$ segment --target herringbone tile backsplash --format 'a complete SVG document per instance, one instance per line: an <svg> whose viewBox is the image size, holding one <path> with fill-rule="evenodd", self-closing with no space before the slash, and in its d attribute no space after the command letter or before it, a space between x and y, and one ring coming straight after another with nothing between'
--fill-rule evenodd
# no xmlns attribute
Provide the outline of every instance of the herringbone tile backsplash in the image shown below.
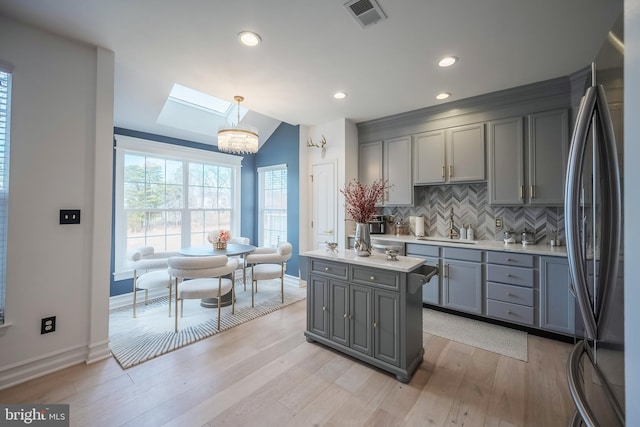
<svg viewBox="0 0 640 427"><path fill-rule="evenodd" d="M489 205L487 186L486 182L478 184L465 184L415 187L414 207L404 207L384 208L384 215L390 215L399 216L408 221L409 216L423 216L425 220L425 231L430 236L448 236L450 223L450 209L454 207L454 218L456 229L462 224L470 224L475 232L475 239L486 240L503 240L503 231L511 229L517 233L522 232L525 228L534 233L536 243L543 244L555 237L555 231L564 241L564 207L506 207ZM503 227L499 230L495 226L495 218L503 218Z"/></svg>

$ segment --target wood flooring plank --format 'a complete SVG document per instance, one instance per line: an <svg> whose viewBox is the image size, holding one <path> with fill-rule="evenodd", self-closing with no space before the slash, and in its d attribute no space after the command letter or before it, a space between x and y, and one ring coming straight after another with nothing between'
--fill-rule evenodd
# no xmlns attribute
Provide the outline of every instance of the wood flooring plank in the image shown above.
<svg viewBox="0 0 640 427"><path fill-rule="evenodd" d="M175 426L346 426L514 426L563 426L574 409L566 382L565 367L570 348L568 344L529 335L529 363L463 345L431 334L423 334L424 359L409 384L400 383L392 375L316 343L307 343L303 334L306 323L306 302L302 301L219 334L123 371L113 358L90 365L79 364L49 375L0 391L0 403L69 403L71 408L71 426L111 427L116 426L144 427Z"/></svg>

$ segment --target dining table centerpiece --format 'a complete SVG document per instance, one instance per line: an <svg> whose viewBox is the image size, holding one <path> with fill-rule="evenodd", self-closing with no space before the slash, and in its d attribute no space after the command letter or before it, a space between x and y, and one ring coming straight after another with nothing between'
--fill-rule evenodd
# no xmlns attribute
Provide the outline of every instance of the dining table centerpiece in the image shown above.
<svg viewBox="0 0 640 427"><path fill-rule="evenodd" d="M345 196L345 205L348 218L356 222L356 227L354 243L354 250L357 256L369 256L371 253L371 241L368 223L376 213L376 204L381 202L387 185L384 180L377 180L368 185L362 183L354 179L344 186L340 191Z"/></svg>
<svg viewBox="0 0 640 427"><path fill-rule="evenodd" d="M207 235L207 239L213 246L213 250L224 250L227 246L227 242L231 239L231 235L229 230L222 229L224 230L218 230L212 231Z"/></svg>

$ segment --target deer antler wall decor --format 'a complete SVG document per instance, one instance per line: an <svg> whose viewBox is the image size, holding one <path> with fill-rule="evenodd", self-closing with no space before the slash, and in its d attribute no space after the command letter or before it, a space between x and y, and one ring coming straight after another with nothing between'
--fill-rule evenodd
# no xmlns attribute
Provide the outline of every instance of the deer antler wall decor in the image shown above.
<svg viewBox="0 0 640 427"><path fill-rule="evenodd" d="M313 142L312 138L310 137L308 138L307 143L307 147L311 147L320 148L321 150L321 156L323 159L326 151L326 147L325 146L327 143L326 139L324 135L323 135L318 143Z"/></svg>

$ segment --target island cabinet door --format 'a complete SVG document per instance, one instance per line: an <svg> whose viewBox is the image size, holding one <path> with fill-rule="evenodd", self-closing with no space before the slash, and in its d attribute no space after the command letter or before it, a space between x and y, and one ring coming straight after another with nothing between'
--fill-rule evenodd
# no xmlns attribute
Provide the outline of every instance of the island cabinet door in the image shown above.
<svg viewBox="0 0 640 427"><path fill-rule="evenodd" d="M348 316L350 328L349 327L350 337L350 347L355 350L371 356L373 352L372 340L373 309L372 298L373 290L368 287L351 284L349 294L349 312Z"/></svg>
<svg viewBox="0 0 640 427"><path fill-rule="evenodd" d="M329 283L329 338L338 343L345 346L349 346L349 302L348 284L343 282L331 280Z"/></svg>
<svg viewBox="0 0 640 427"><path fill-rule="evenodd" d="M389 292L380 290L374 290L374 317L373 322L374 344L374 357L395 366L400 366L400 297L398 293Z"/></svg>
<svg viewBox="0 0 640 427"><path fill-rule="evenodd" d="M444 266L443 306L459 310L478 314L482 314L482 264L473 262L445 260Z"/></svg>
<svg viewBox="0 0 640 427"><path fill-rule="evenodd" d="M308 301L307 326L309 331L323 337L328 337L329 323L328 296L329 298L329 279L320 276L310 275L309 278L307 296L308 294Z"/></svg>

